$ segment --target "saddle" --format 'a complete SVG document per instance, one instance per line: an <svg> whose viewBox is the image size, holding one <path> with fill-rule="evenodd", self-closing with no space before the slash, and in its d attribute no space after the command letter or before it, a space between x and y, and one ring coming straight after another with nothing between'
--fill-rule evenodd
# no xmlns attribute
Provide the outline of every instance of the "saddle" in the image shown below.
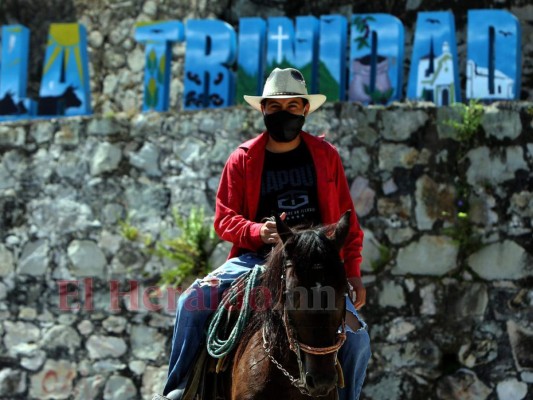
<svg viewBox="0 0 533 400"><path fill-rule="evenodd" d="M250 311L246 309L246 298L257 283L262 272L262 268L256 267L236 280L220 303L216 311L207 322L207 333L206 342L202 344L196 356L188 376L183 400L216 400L225 398L222 379L218 379L221 373L225 371L230 363L244 327L247 323ZM242 308L238 302L243 299Z"/></svg>

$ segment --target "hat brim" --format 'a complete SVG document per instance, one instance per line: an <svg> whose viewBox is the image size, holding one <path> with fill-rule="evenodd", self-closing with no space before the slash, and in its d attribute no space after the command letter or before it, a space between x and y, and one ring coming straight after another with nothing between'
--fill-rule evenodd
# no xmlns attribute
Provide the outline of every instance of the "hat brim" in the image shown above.
<svg viewBox="0 0 533 400"><path fill-rule="evenodd" d="M283 95L261 96L253 96L245 95L243 96L245 101L256 110L261 111L261 104L262 100L267 99L274 99L299 98L304 98L308 100L309 104L309 109L308 114L312 113L322 105L326 100L326 96L321 94L302 95L294 94L289 95Z"/></svg>

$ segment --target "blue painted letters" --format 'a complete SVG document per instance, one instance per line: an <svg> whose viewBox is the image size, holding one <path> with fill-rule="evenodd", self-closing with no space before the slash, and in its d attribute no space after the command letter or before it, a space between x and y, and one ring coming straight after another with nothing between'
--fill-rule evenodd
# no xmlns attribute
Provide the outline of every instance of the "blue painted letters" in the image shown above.
<svg viewBox="0 0 533 400"><path fill-rule="evenodd" d="M178 21L158 21L160 22L142 23L137 24L135 32L135 40L145 43L145 59L144 92L143 111L155 110L156 111L167 111L169 106L170 86L170 64L172 52L171 49L171 43L184 40L184 27L182 23Z"/></svg>
<svg viewBox="0 0 533 400"><path fill-rule="evenodd" d="M521 35L520 24L514 15L502 10L473 10L468 12L468 32L466 97L470 99L511 100L520 98L521 78L520 70L521 60Z"/></svg>
<svg viewBox="0 0 533 400"><path fill-rule="evenodd" d="M348 20L342 15L302 16L291 19L285 17L243 18L239 20L239 38L231 26L223 21L211 19L204 20L143 22L136 24L135 39L145 45L144 101L142 111L167 111L169 107L172 43L186 41L183 108L189 110L224 107L242 103L243 94L260 95L266 75L274 68L294 67L300 69L306 79L309 93L324 93L330 101L355 101L365 104L385 104L402 99L404 44L404 27L397 18L386 14L355 14ZM30 30L20 25L3 26L2 31L2 50L0 54L0 121L91 114L91 103L86 31L82 24L51 24L47 45L39 98L34 100L26 98ZM470 10L468 14L468 58L466 64L466 98L490 101L519 99L521 88L521 33L519 20L506 10ZM406 98L429 101L439 106L448 105L461 100L454 17L451 12L419 12L417 20Z"/></svg>
<svg viewBox="0 0 533 400"><path fill-rule="evenodd" d="M401 98L403 67L403 54L404 28L400 21L395 17L385 14L360 14L353 16L351 34L349 100L361 102L365 104L386 104Z"/></svg>
<svg viewBox="0 0 533 400"><path fill-rule="evenodd" d="M236 33L228 23L216 20L189 20L186 25L187 52L185 56L184 87L184 108L189 110L196 109L226 107L234 104L235 84L235 77L230 68L236 60Z"/></svg>
<svg viewBox="0 0 533 400"><path fill-rule="evenodd" d="M456 46L454 18L452 12L422 12L418 13L408 86L407 98L415 100L433 101L438 106L446 105L461 101L460 85L458 71L458 59Z"/></svg>

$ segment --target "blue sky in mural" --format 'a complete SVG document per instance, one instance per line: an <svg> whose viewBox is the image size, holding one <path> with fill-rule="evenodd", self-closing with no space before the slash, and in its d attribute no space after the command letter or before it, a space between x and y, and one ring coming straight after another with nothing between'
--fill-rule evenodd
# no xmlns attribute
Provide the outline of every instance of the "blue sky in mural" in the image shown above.
<svg viewBox="0 0 533 400"><path fill-rule="evenodd" d="M260 18L244 18L240 20L239 45L238 51L239 53L239 67L243 69L247 74L252 76L257 74L258 62L258 52L263 50L256 47L260 45L261 41L261 36L266 36L266 22ZM264 42L267 39L263 39Z"/></svg>
<svg viewBox="0 0 533 400"><path fill-rule="evenodd" d="M284 58L298 68L300 68L311 62L313 55L313 45L312 40L314 30L318 35L319 24L317 19L304 17L298 17L296 20L297 27L293 25L293 21L286 17L273 17L268 19L267 42L267 64L277 63L282 62ZM298 29L298 36L296 36L296 29ZM294 57L290 56L294 53Z"/></svg>
<svg viewBox="0 0 533 400"><path fill-rule="evenodd" d="M415 60L428 56L430 52L430 44L432 39L433 41L435 56L440 56L442 53L442 48L445 41L451 46L452 44L452 39L455 42L453 35L455 35L455 30L450 33L450 29L445 17L435 15L435 13L431 13L431 15L421 15L426 13L420 13L417 20L416 34L417 34L416 40L420 45L420 53L415 49L412 59ZM453 51L453 47L449 47L451 51Z"/></svg>
<svg viewBox="0 0 533 400"><path fill-rule="evenodd" d="M469 17L468 41L471 48L476 48L476 51L469 51L468 58L472 60L479 66L484 68L488 68L489 30L489 26L494 26L496 32L495 37L495 49L496 55L495 64L495 68L514 80L517 72L516 68L517 46L517 20L511 15L503 15L497 11L495 12L485 12L477 14L472 13Z"/></svg>

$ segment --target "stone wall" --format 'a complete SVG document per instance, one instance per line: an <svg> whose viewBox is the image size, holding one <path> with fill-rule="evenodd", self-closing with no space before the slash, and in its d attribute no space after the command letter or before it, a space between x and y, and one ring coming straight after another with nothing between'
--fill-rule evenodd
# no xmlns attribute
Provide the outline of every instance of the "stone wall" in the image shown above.
<svg viewBox="0 0 533 400"><path fill-rule="evenodd" d="M169 266L143 252L141 245L122 238L118 221L127 218L144 233L175 235L171 212L173 206L186 213L192 205L203 206L211 216L220 172L230 151L262 128L262 117L257 113L241 106L224 110L68 119L0 125L0 397L4 399L149 399L152 392L160 392L165 379L173 322L173 293L166 290L159 299L148 296L157 274ZM368 303L362 312L370 327L373 355L363 393L363 399L533 399L533 241L532 237L533 197L533 103L501 103L486 108L478 134L459 140L449 121L458 119L457 109L418 104L365 108L351 103L327 104L307 119L306 130L324 135L339 149L365 236L363 274L368 290ZM212 260L216 266L228 253L228 244L220 244Z"/></svg>

